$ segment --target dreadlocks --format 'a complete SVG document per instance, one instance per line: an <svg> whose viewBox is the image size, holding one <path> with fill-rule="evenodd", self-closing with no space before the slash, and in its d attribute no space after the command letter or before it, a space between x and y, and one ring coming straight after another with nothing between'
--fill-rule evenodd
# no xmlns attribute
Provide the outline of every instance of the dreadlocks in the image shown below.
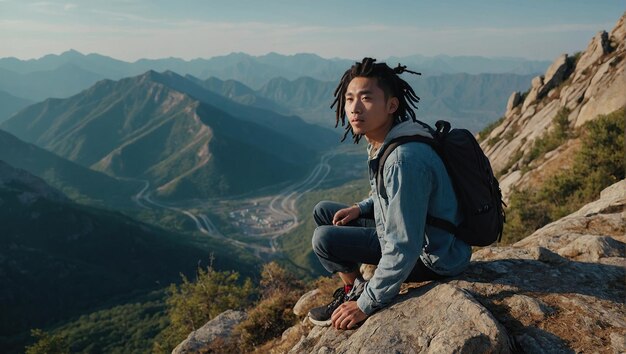
<svg viewBox="0 0 626 354"><path fill-rule="evenodd" d="M399 101L399 105L394 115L394 124L405 121L410 117L413 121L417 121L413 108L417 109L417 104L420 99L407 82L402 79L397 75L406 72L419 75L422 73L407 70L406 67L399 64L396 68L391 68L385 63L375 63L376 59L368 58L364 58L361 63L357 62L349 69L344 73L334 93L335 100L330 107L332 108L336 105L336 128L341 120L341 126L346 126L345 131L341 140L343 142L346 138L348 133L352 133L354 143L358 143L363 135L354 133L350 124L345 124L346 113L345 110L345 93L350 82L356 77L361 77L376 78L378 86L382 89L385 95L385 99L392 97L396 97Z"/></svg>

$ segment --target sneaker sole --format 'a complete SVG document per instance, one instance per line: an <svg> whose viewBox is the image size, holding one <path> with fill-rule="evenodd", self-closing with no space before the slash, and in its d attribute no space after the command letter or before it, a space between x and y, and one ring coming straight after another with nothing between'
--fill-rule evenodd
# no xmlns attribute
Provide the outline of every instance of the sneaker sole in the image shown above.
<svg viewBox="0 0 626 354"><path fill-rule="evenodd" d="M310 317L308 317L309 321L315 325L317 326L326 327L330 326L332 324L332 320L330 319L324 321L320 320L316 320Z"/></svg>

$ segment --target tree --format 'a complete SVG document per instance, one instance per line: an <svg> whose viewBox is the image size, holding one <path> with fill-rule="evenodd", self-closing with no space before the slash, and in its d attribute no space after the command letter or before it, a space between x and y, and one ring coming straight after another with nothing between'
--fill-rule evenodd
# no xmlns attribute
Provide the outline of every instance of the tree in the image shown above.
<svg viewBox="0 0 626 354"><path fill-rule="evenodd" d="M51 335L47 333L40 329L32 329L31 332L31 336L37 340L33 345L25 347L25 354L40 354L44 353L49 354L70 354L70 349L64 337L59 335Z"/></svg>

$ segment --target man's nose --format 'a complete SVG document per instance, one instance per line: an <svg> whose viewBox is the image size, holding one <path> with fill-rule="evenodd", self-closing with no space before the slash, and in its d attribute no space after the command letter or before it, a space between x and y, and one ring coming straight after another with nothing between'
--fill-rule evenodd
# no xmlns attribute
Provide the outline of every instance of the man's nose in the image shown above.
<svg viewBox="0 0 626 354"><path fill-rule="evenodd" d="M351 112L356 113L360 113L362 109L362 105L360 101L355 99L351 107Z"/></svg>

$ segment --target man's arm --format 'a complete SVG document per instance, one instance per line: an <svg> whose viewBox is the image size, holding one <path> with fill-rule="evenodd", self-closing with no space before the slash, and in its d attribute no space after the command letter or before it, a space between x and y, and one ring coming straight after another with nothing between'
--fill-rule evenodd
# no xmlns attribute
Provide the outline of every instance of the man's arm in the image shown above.
<svg viewBox="0 0 626 354"><path fill-rule="evenodd" d="M371 196L368 197L362 201L356 204L359 208L361 217L362 216L371 215L373 215L374 211L374 205L373 200Z"/></svg>
<svg viewBox="0 0 626 354"><path fill-rule="evenodd" d="M382 256L373 277L367 284L363 292L357 301L358 306L364 313L368 315L389 304L398 293L403 282L408 277L422 252L424 240L424 232L429 199L432 187L432 176L423 162L413 158L409 160L399 161L388 160L384 170L385 187L387 192L389 205L385 213L385 221L384 244L381 250Z"/></svg>

